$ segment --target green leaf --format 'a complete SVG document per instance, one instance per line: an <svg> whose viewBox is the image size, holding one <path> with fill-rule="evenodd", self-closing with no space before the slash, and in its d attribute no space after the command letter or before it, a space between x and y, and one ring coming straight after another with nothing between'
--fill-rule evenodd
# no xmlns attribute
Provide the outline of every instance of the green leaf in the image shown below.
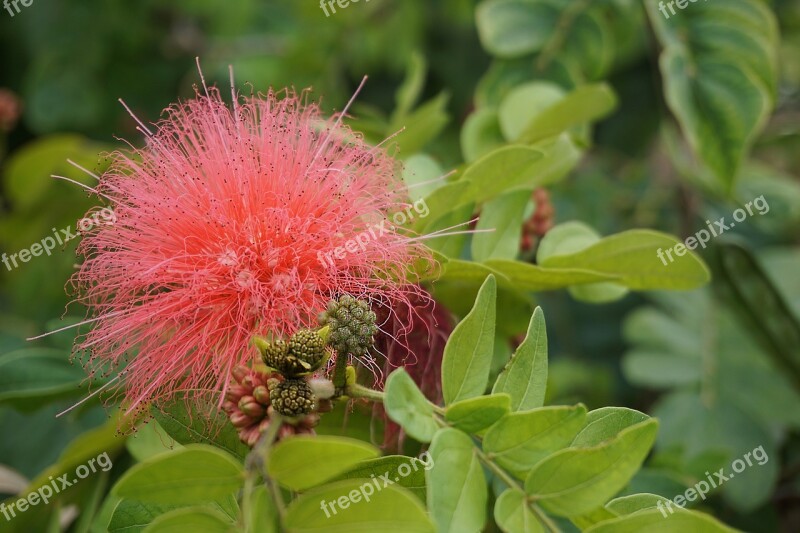
<svg viewBox="0 0 800 533"><path fill-rule="evenodd" d="M149 461L138 464L126 472L113 489L113 493L120 497L146 502L165 504L192 504L219 500L239 490L243 482L243 474L242 465L228 454L213 447L205 445L189 445L183 449L157 456Z"/></svg>
<svg viewBox="0 0 800 533"><path fill-rule="evenodd" d="M458 197L451 196L450 201L454 207L470 203L482 203L495 197L502 193L521 190L530 190L553 183L564 177L577 163L580 153L568 137L561 136L535 147L520 145L505 146L489 153L469 166L464 172L459 181L467 182L468 186Z"/></svg>
<svg viewBox="0 0 800 533"><path fill-rule="evenodd" d="M614 498L604 506L618 516L622 516L646 509L657 507L659 501L663 502L667 501L667 498L655 494L643 493Z"/></svg>
<svg viewBox="0 0 800 533"><path fill-rule="evenodd" d="M406 71L406 75L402 85L398 89L395 95L396 106L393 115L393 121L404 118L418 101L422 92L427 72L427 64L424 55L418 52L415 52L410 55Z"/></svg>
<svg viewBox="0 0 800 533"><path fill-rule="evenodd" d="M251 493L250 498L249 516L245 517L246 523L245 533L280 533L279 516L278 511L271 495L266 486L262 484L256 487ZM248 508L243 505L243 510Z"/></svg>
<svg viewBox="0 0 800 533"><path fill-rule="evenodd" d="M607 274L591 270L576 268L545 268L541 266L523 262L498 259L493 259L486 262L485 266L498 272L509 281L506 283L520 291L537 291L554 290L578 284L595 283L600 281L617 280L621 277L610 273Z"/></svg>
<svg viewBox="0 0 800 533"><path fill-rule="evenodd" d="M534 312L529 324L526 337L516 350L509 361L499 375L492 390L493 393L508 393L511 398L511 410L516 411L532 409L543 406L547 384L548 364L548 349L546 327L543 310L538 306Z"/></svg>
<svg viewBox="0 0 800 533"><path fill-rule="evenodd" d="M444 180L435 181L442 177L444 173L440 166L434 158L426 154L417 154L405 159L403 167L403 180L408 187L408 193L410 198L415 202L421 200L446 183ZM420 212L420 218L427 218L422 216Z"/></svg>
<svg viewBox="0 0 800 533"><path fill-rule="evenodd" d="M59 399L77 396L84 393L78 387L87 378L80 366L70 365L67 352L46 348L24 348L0 356L0 405L7 404L24 411L31 411Z"/></svg>
<svg viewBox="0 0 800 533"><path fill-rule="evenodd" d="M132 500L123 499L117 503L107 529L109 533L138 533L143 530L157 517L167 512L179 507L175 505L148 503Z"/></svg>
<svg viewBox="0 0 800 533"><path fill-rule="evenodd" d="M240 459L244 459L250 450L240 439L236 430L225 415L215 409L210 421L209 416L202 413L197 409L188 410L185 404L180 402L175 402L160 409L155 407L151 409L153 417L169 436L182 445L193 444L207 444L221 449Z"/></svg>
<svg viewBox="0 0 800 533"><path fill-rule="evenodd" d="M508 489L500 495L495 503L494 512L494 517L497 524L504 533L544 533L545 530L534 513L528 506L526 499L526 495L516 490Z"/></svg>
<svg viewBox="0 0 800 533"><path fill-rule="evenodd" d="M31 482L23 494L29 494L37 491L46 485L50 485L54 479L60 478L65 475L73 476L80 465L94 465L92 469L95 475L110 470L117 455L124 448L125 439L120 437L120 432L131 431L131 420L127 418L114 416L104 424L81 434L73 440L69 444L63 451L56 462L39 473ZM86 485L82 483L62 490L52 499L64 504L76 503L75 496L80 494ZM103 464L98 460L103 458Z"/></svg>
<svg viewBox="0 0 800 533"><path fill-rule="evenodd" d="M481 232L473 234L471 246L472 257L476 261L483 261L494 258L507 259L512 259L516 257L519 251L525 211L531 198L531 191L524 190L507 193L488 201L483 206L475 229Z"/></svg>
<svg viewBox="0 0 800 533"><path fill-rule="evenodd" d="M137 430L136 434L126 441L126 448L133 458L140 462L145 461L157 455L171 451L182 446L173 439L166 435L156 420L152 420L147 423L140 426Z"/></svg>
<svg viewBox="0 0 800 533"><path fill-rule="evenodd" d="M447 124L449 118L446 110L449 98L447 94L440 94L406 115L397 117L390 127L392 133L401 129L406 128L395 136L391 143L399 148L404 158L416 153L423 149L429 142L437 137Z"/></svg>
<svg viewBox="0 0 800 533"><path fill-rule="evenodd" d="M612 89L605 83L581 86L544 109L531 120L520 133L521 141L531 143L562 133L574 126L600 119L609 114L617 106L617 98Z"/></svg>
<svg viewBox="0 0 800 533"><path fill-rule="evenodd" d="M477 284L482 284L488 276L494 275L496 277L510 281L503 274L488 266L477 262L457 259L452 259L439 255L438 259L442 267L442 271L437 281L460 282L469 282ZM474 303L474 297L469 303L467 313ZM474 295L477 296L477 290L476 290Z"/></svg>
<svg viewBox="0 0 800 533"><path fill-rule="evenodd" d="M688 459L694 459L711 450L727 452L728 459L732 461L759 447L770 460L760 465L756 462L721 487L723 497L732 505L748 511L756 509L769 500L779 476L779 463L771 459L778 454L774 439L759 420L742 411L737 405L729 401L708 404L700 394L693 391L678 391L663 397L654 407L654 415L660 419L662 427L658 445L660 450L680 446Z"/></svg>
<svg viewBox="0 0 800 533"><path fill-rule="evenodd" d="M391 373L384 388L385 395L384 406L389 418L401 425L410 436L421 442L430 442L438 428L433 416L433 406L419 389L405 369L401 368Z"/></svg>
<svg viewBox="0 0 800 533"><path fill-rule="evenodd" d="M498 115L502 133L508 141L516 141L525 133L531 123L544 112L562 100L565 96L565 92L559 85L545 81L534 81L517 86L507 94L500 105ZM562 132L558 131L551 135L554 135Z"/></svg>
<svg viewBox="0 0 800 533"><path fill-rule="evenodd" d="M650 19L664 48L660 61L666 100L694 151L714 173L725 191L730 191L735 177L751 143L763 126L773 106L777 81L777 24L770 8L763 3L750 0L698 3L668 19L659 12L657 0L648 0L647 6Z"/></svg>
<svg viewBox="0 0 800 533"><path fill-rule="evenodd" d="M674 255L675 262L666 264L659 257L659 251L673 248L678 242L675 238L663 233L649 230L631 230L607 237L577 253L552 257L540 262L541 266L547 268L565 268L582 269L618 277L617 282L631 289L644 290L662 289L677 290L687 290L699 287L708 282L710 275L708 269L699 257L690 251L681 256Z"/></svg>
<svg viewBox="0 0 800 533"><path fill-rule="evenodd" d="M580 404L576 406L561 406L547 407L510 414L502 419L488 430L483 439L483 450L499 464L522 478L528 470L546 457L569 445L583 426L586 415L586 407Z"/></svg>
<svg viewBox="0 0 800 533"><path fill-rule="evenodd" d="M336 481L348 479L381 479L381 475L388 475L394 483L407 489L413 493L422 501L426 501L426 489L425 472L433 466L431 460L423 461L417 458L397 455L393 455L360 462L357 466L331 480Z"/></svg>
<svg viewBox="0 0 800 533"><path fill-rule="evenodd" d="M380 455L379 449L355 439L333 436L318 436L312 437L298 436L280 442L272 449L267 459L267 468L270 476L290 489L297 491L304 490L320 484L348 470L363 460L375 458Z"/></svg>
<svg viewBox="0 0 800 533"><path fill-rule="evenodd" d="M467 435L456 429L445 428L436 433L431 445L430 450L434 467L428 472L427 482L428 492L428 507L439 532L447 532L482 531L486 519L487 487L482 468L472 441Z"/></svg>
<svg viewBox="0 0 800 533"><path fill-rule="evenodd" d="M191 507L171 511L155 519L149 526L144 529L144 533L196 533L200 530L204 533L233 533L234 525L229 518L217 511L201 507Z"/></svg>
<svg viewBox="0 0 800 533"><path fill-rule="evenodd" d="M540 263L558 255L568 255L579 252L600 241L601 237L594 229L580 222L570 221L554 226L541 240L537 253L537 258ZM616 283L594 283L569 287L569 292L575 299L592 303L604 303L620 299L628 293L628 289Z"/></svg>
<svg viewBox="0 0 800 533"><path fill-rule="evenodd" d="M102 145L94 143L81 136L72 134L61 134L42 137L17 150L7 163L4 178L8 195L15 208L25 210L32 208L42 199L55 182L50 175L56 174L88 184L94 179L90 176L69 164L66 159L71 159L88 169L97 171L98 153L106 148Z"/></svg>
<svg viewBox="0 0 800 533"><path fill-rule="evenodd" d="M455 328L449 338L444 350L442 365L442 386L444 399L446 404L482 395L486 390L492 358L495 327L496 283L494 275L489 275L478 293L473 309Z"/></svg>
<svg viewBox="0 0 800 533"><path fill-rule="evenodd" d="M585 426L575 438L572 443L572 447L586 447L598 445L617 436L623 429L647 420L648 416L636 410L620 407L606 407L591 411L587 414Z"/></svg>
<svg viewBox="0 0 800 533"><path fill-rule="evenodd" d="M703 372L702 366L703 362L701 358L685 357L674 358L661 353L641 350L629 351L622 362L623 373L630 382L654 389L661 389L690 384L699 382L702 378Z"/></svg>
<svg viewBox="0 0 800 533"><path fill-rule="evenodd" d="M329 484L304 494L295 500L287 509L285 524L287 530L296 533L308 533L324 531L335 533L369 533L378 531L389 533L433 533L435 530L423 506L415 496L408 491L395 485L384 486L383 481L366 480L345 480Z"/></svg>
<svg viewBox="0 0 800 533"><path fill-rule="evenodd" d="M482 157L488 153L501 147L506 143L501 131L497 112L488 108L481 108L469 115L461 129L460 139L463 156L466 162L471 163Z"/></svg>
<svg viewBox="0 0 800 533"><path fill-rule="evenodd" d="M500 393L463 400L452 404L448 406L445 415L446 420L455 427L467 433L478 433L490 426L510 412L511 398L508 394Z"/></svg>
<svg viewBox="0 0 800 533"><path fill-rule="evenodd" d="M476 19L479 37L485 49L492 54L501 57L516 57L535 51L542 47L546 41L548 32L556 25L557 19L553 10L542 4L520 0L491 0L480 3L476 11Z"/></svg>
<svg viewBox="0 0 800 533"><path fill-rule="evenodd" d="M548 511L558 515L571 516L586 514L603 505L626 485L641 465L654 443L659 422L651 419L623 430L616 438L604 444L590 448L573 448L562 450L543 460L530 471L525 482L525 490L531 498Z"/></svg>
<svg viewBox="0 0 800 533"><path fill-rule="evenodd" d="M676 513L665 516L659 509L652 509L602 522L586 530L586 533L638 533L644 531L681 531L689 531L693 533L732 533L737 531L726 526L707 514L681 509L677 509Z"/></svg>

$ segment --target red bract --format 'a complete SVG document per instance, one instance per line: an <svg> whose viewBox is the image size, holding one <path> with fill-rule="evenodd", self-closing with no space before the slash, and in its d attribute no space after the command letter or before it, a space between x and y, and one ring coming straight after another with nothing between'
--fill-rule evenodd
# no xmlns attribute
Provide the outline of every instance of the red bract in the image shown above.
<svg viewBox="0 0 800 533"><path fill-rule="evenodd" d="M252 335L283 335L315 324L315 318L334 294L345 293L390 305L407 301L418 289L408 285L408 265L430 255L411 235L380 222L411 205L392 158L383 149L369 146L341 122L341 115L325 120L317 106L291 91L239 98L230 109L213 87L185 103L173 105L152 134L148 131L146 146L132 154L116 153L111 169L101 178L97 193L110 201L117 219L113 225L98 225L85 235L78 251L85 259L72 280L80 291L78 300L89 307L95 327L78 341L75 350L90 353L89 364L108 372L126 366L122 380L129 410L151 400L159 403L180 396L213 395L218 402L229 384L231 370L258 355L249 345Z"/></svg>
<svg viewBox="0 0 800 533"><path fill-rule="evenodd" d="M445 345L453 329L453 319L449 311L425 292L420 292L410 299L410 306L405 302L397 305L391 314L384 311L380 318L385 321L376 339L376 348L386 356L385 369L386 376L396 368L401 367L406 369L428 399L435 403L442 403L441 378L441 364ZM405 436L400 427L385 416L382 404L376 404L375 409L377 415L385 418L384 449L400 453Z"/></svg>

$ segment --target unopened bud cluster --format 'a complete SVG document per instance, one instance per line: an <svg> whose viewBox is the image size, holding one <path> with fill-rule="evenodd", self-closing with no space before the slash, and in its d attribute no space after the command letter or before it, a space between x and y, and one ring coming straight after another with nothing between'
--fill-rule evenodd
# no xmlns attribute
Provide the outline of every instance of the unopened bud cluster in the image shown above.
<svg viewBox="0 0 800 533"><path fill-rule="evenodd" d="M270 341L261 337L254 337L254 343L259 350L265 365L274 372L266 385L269 403L277 414L293 419L330 408L330 398L335 395L335 390L324 394L318 383L313 388L305 379L321 368L328 359L328 348L337 350L338 357L363 356L373 347L373 337L377 333L376 316L366 302L345 295L328 303L327 309L320 317L321 330L304 329L293 334L287 341L281 339ZM259 414L258 406L245 402L238 411L246 415L245 409Z"/></svg>
<svg viewBox="0 0 800 533"><path fill-rule="evenodd" d="M247 368L240 366L233 369L234 384L228 389L223 407L231 422L237 428L241 441L252 447L269 425L272 412L277 410L273 405L271 400L272 392L269 387L280 387L280 375ZM295 434L314 434L313 429L319 421L319 416L315 414L310 414L283 424L280 430L279 437L284 437Z"/></svg>
<svg viewBox="0 0 800 533"><path fill-rule="evenodd" d="M325 340L319 332L311 330L300 330L292 336L288 342L280 340L270 343L260 338L255 339L256 346L260 349L264 363L286 377L296 377L310 374L319 369L326 358L325 347Z"/></svg>
<svg viewBox="0 0 800 533"><path fill-rule="evenodd" d="M299 330L287 341L279 340L271 342L257 336L254 341L261 353L264 363L285 379L281 380L274 379L270 381L270 401L276 412L285 417L299 417L317 410L319 406L315 395L303 377L317 371L327 359L326 344L327 328L319 331L309 330Z"/></svg>
<svg viewBox="0 0 800 533"><path fill-rule="evenodd" d="M348 295L343 295L337 300L333 300L327 305L327 310L320 315L320 324L330 328L329 343L337 352L341 356L352 355L358 357L365 356L374 345L374 336L377 332L376 315L370 308L367 302L356 299Z"/></svg>

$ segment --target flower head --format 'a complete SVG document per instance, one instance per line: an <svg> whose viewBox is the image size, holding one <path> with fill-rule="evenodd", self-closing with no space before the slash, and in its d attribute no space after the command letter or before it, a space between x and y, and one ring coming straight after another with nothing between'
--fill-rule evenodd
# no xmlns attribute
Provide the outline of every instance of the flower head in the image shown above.
<svg viewBox="0 0 800 533"><path fill-rule="evenodd" d="M276 389L283 387L280 375L239 366L233 369L234 384L227 390L222 408L238 432L240 439L249 446L253 447L261 435L270 425L275 409L270 400ZM314 434L314 428L319 421L319 415L315 413L307 414L299 416L292 420L284 419L278 435L281 438L296 434Z"/></svg>
<svg viewBox="0 0 800 533"><path fill-rule="evenodd" d="M188 101L169 107L153 133L140 123L147 136L146 146L133 154L117 153L109 170L101 178L96 192L111 202L117 221L112 225L100 225L86 234L78 249L85 259L72 280L80 291L78 300L89 308L95 326L77 342L76 349L90 354L88 363L109 372L125 366L122 383L130 410L147 401L161 402L180 396L212 395L221 400L232 369L259 355L249 342L255 334L274 339L312 326L331 298L344 293L390 305L409 301L408 264L429 256L425 248L400 228L385 229L380 222L411 205L397 174L395 161L381 148L369 146L341 122L342 114L325 120L317 106L289 90L236 99L228 108L214 87Z"/></svg>

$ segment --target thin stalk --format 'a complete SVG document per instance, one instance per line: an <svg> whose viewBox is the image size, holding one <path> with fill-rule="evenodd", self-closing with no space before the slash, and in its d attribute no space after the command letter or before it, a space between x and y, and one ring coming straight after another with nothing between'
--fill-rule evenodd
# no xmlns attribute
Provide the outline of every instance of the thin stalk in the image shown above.
<svg viewBox="0 0 800 533"><path fill-rule="evenodd" d="M353 384L346 387L346 395L352 398L362 398L377 402L383 403L386 395L382 392L365 387L358 384Z"/></svg>
<svg viewBox="0 0 800 533"><path fill-rule="evenodd" d="M283 421L280 415L274 414L267 429L261 436L246 459L247 474L245 486L245 498L243 504L243 516L248 517L249 501L254 487L256 474L260 474L264 480L268 490L272 496L282 525L283 525L286 513L285 506L280 488L276 481L269 476L265 463L267 457L282 425Z"/></svg>

